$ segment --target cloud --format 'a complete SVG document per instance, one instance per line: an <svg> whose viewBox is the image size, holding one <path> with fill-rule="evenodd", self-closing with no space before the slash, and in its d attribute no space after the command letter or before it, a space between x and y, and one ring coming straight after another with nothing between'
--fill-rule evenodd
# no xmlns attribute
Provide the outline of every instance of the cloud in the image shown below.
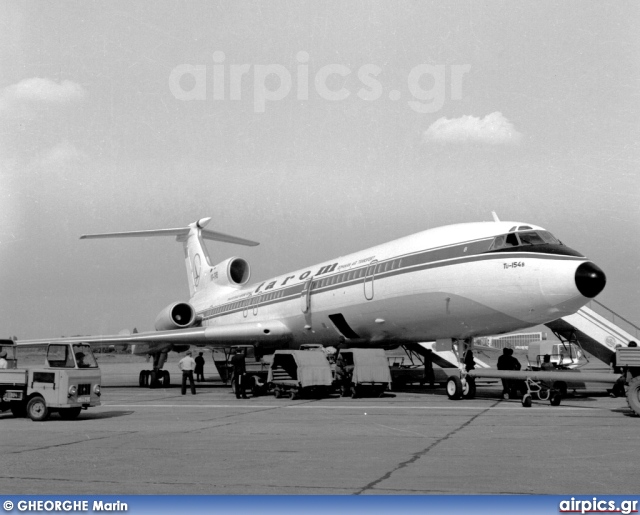
<svg viewBox="0 0 640 515"><path fill-rule="evenodd" d="M27 105L42 104L63 104L83 100L86 96L86 90L78 84L67 80L58 83L49 79L43 78L30 78L7 87L0 91L0 113L18 115L24 114L28 109Z"/></svg>
<svg viewBox="0 0 640 515"><path fill-rule="evenodd" d="M493 112L482 119L471 116L464 116L454 119L441 118L434 122L424 133L425 142L450 143L457 143L474 142L494 145L509 144L518 144L522 136L506 118L499 112Z"/></svg>

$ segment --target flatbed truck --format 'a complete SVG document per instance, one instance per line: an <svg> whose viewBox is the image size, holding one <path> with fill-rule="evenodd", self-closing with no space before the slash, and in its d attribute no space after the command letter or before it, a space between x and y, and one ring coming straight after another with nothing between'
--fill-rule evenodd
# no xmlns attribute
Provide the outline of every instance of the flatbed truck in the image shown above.
<svg viewBox="0 0 640 515"><path fill-rule="evenodd" d="M101 372L89 345L80 343L63 343L32 345L21 345L9 340L2 340L0 354L8 356L3 364L7 368L0 368L0 411L11 411L14 416L19 417L27 416L34 421L45 421L51 413L56 412L64 419L70 420L78 417L82 410L101 405Z"/></svg>

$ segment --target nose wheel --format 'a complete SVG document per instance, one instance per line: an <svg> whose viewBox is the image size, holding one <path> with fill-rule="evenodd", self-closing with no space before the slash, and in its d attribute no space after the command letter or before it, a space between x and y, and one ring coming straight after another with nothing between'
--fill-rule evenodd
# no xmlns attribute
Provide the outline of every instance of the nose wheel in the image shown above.
<svg viewBox="0 0 640 515"><path fill-rule="evenodd" d="M448 397L453 400L458 400L462 398L469 399L473 399L476 394L476 386L474 378L468 376L463 378L456 376L450 376L447 382L446 389Z"/></svg>

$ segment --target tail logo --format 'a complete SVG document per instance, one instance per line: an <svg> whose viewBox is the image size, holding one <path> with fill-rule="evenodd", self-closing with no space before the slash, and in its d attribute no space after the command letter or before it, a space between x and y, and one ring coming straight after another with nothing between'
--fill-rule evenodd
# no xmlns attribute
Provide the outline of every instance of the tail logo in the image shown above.
<svg viewBox="0 0 640 515"><path fill-rule="evenodd" d="M193 261L193 270L194 286L198 286L200 278L201 272L201 259L199 254L196 254Z"/></svg>

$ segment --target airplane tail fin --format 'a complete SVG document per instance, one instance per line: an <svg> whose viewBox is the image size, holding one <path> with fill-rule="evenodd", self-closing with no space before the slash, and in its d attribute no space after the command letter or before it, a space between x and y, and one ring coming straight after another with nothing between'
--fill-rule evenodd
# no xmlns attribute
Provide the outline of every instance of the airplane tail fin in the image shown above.
<svg viewBox="0 0 640 515"><path fill-rule="evenodd" d="M185 263L189 280L190 295L192 296L205 287L205 282L200 279L204 268L211 268L212 265L206 248L202 239L206 239L248 246L255 246L260 243L205 229L203 228L210 222L211 218L207 217L190 224L186 227L165 229L93 234L82 235L79 239L91 239L133 237L175 236L177 241L182 243L185 255Z"/></svg>

